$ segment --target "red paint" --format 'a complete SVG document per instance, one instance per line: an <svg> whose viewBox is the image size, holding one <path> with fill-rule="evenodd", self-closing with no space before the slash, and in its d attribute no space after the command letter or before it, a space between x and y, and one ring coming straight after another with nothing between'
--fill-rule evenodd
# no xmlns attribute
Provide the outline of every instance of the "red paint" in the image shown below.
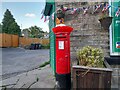
<svg viewBox="0 0 120 90"><path fill-rule="evenodd" d="M54 28L53 29L54 34L55 32L56 38L56 73L59 74L65 74L70 73L70 69L71 71L70 66L70 32L74 29L68 26L59 26ZM63 46L61 47L59 47L59 44L61 45L60 46ZM59 42L60 42L62 43L60 43Z"/></svg>

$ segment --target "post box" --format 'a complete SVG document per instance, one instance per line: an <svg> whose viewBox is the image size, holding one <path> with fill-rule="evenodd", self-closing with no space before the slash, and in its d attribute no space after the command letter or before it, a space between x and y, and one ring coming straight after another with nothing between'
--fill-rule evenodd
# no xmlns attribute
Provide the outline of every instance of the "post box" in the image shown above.
<svg viewBox="0 0 120 90"><path fill-rule="evenodd" d="M54 34L55 32L56 38L56 81L58 81L60 88L66 88L66 90L69 90L71 86L71 75L70 60L70 32L74 29L68 26L58 26L54 28L53 29Z"/></svg>

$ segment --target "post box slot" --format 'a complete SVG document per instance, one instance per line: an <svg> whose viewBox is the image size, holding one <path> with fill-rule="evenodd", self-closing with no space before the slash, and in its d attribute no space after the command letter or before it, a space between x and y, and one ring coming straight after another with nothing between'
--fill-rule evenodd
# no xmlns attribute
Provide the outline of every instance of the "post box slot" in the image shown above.
<svg viewBox="0 0 120 90"><path fill-rule="evenodd" d="M55 36L58 38L66 38L66 36Z"/></svg>

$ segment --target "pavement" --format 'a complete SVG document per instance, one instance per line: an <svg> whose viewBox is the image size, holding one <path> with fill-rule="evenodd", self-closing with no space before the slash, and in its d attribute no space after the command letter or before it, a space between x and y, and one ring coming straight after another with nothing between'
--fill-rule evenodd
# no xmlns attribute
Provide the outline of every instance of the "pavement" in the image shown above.
<svg viewBox="0 0 120 90"><path fill-rule="evenodd" d="M2 86L3 90L6 89L14 90L15 89L28 89L26 90L30 89L34 89L32 88L37 89L47 88L50 89L54 89L55 85L55 78L53 72L50 67L50 65L47 65L47 66L40 68L35 69L27 72L25 72L16 76L8 78L9 79L4 79L2 82Z"/></svg>
<svg viewBox="0 0 120 90"><path fill-rule="evenodd" d="M49 61L49 49L31 50L29 50L21 48L0 48L0 58L2 59L0 63L0 67L2 67L0 71L3 71L1 72L0 73L0 90L1 90L1 87L4 90L8 89L9 90L24 89L22 90L29 89L37 89L44 88L53 89L55 86L55 78L53 72L50 67L50 65L47 65L43 67L39 68L39 66L48 61Z"/></svg>

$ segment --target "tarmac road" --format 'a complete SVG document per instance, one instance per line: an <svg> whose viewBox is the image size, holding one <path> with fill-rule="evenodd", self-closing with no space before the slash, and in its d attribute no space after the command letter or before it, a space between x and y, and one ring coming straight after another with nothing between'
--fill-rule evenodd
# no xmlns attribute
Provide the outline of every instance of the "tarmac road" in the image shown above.
<svg viewBox="0 0 120 90"><path fill-rule="evenodd" d="M49 49L45 49L31 50L26 50L22 48L2 48L2 75L3 75L2 79L5 79L16 75L26 71L29 71L35 68L40 66L43 63L47 61L49 61Z"/></svg>

